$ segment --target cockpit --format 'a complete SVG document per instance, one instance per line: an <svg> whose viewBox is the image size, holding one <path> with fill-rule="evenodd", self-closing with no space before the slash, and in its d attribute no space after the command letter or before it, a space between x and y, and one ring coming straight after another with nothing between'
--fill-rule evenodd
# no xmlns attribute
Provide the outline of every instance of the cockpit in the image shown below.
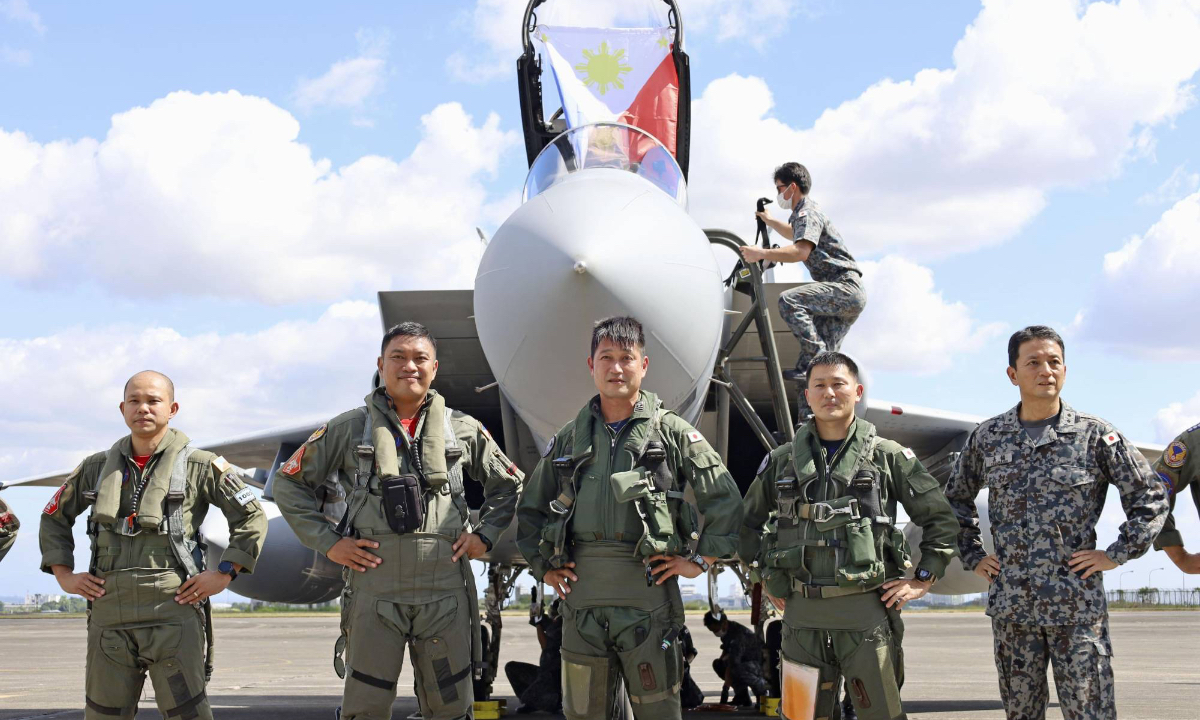
<svg viewBox="0 0 1200 720"><path fill-rule="evenodd" d="M526 202L570 175L585 170L606 169L635 174L662 190L686 210L687 202L686 180L676 160L661 142L649 133L634 126L613 122L599 122L567 130L550 141L532 163L523 189L522 202Z"/></svg>

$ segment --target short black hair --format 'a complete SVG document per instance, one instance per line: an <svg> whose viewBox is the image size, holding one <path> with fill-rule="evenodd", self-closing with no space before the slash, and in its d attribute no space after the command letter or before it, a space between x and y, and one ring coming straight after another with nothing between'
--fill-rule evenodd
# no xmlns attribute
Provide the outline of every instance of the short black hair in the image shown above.
<svg viewBox="0 0 1200 720"><path fill-rule="evenodd" d="M727 618L723 612L719 618L710 610L703 616L703 623L705 627L714 632L721 627L721 626Z"/></svg>
<svg viewBox="0 0 1200 720"><path fill-rule="evenodd" d="M173 382L170 378L163 373L153 370L144 370L136 373L128 379L124 386L123 395L127 394L129 385L133 379L142 374L150 374L158 376L164 380L168 387L172 403L175 397L175 390Z"/></svg>
<svg viewBox="0 0 1200 720"><path fill-rule="evenodd" d="M436 356L437 346L437 341L423 324L413 321L406 321L394 325L386 331L383 337L381 345L381 356L385 353L390 342L397 337L408 337L425 338L430 342L434 349L434 353Z"/></svg>
<svg viewBox="0 0 1200 720"><path fill-rule="evenodd" d="M806 370L807 379L811 379L812 373L815 368L819 366L825 366L829 367L844 366L848 369L857 382L860 376L859 368L856 362L847 355L836 351L823 351L814 357L810 362Z"/></svg>
<svg viewBox="0 0 1200 720"><path fill-rule="evenodd" d="M797 162L787 162L776 168L774 172L773 179L782 183L785 187L794 182L799 188L801 193L806 196L808 195L812 184L811 176L806 167Z"/></svg>
<svg viewBox="0 0 1200 720"><path fill-rule="evenodd" d="M1033 340L1051 340L1057 344L1065 357L1065 346L1060 335L1050 327L1041 325L1032 325L1013 333L1008 342L1008 358L1009 366L1015 369L1017 362L1020 347L1023 343Z"/></svg>
<svg viewBox="0 0 1200 720"><path fill-rule="evenodd" d="M630 316L614 316L599 320L595 323L592 334L590 356L594 357L599 344L606 339L624 349L635 347L644 354L645 342L643 327L638 320Z"/></svg>

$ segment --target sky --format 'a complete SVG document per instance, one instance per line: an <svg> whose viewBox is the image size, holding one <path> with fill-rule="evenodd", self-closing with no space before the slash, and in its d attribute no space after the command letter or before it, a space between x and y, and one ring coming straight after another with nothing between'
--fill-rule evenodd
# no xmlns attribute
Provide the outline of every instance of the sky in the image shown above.
<svg viewBox="0 0 1200 720"><path fill-rule="evenodd" d="M176 423L199 443L337 413L359 402L373 367L379 330L378 289L469 288L482 250L475 227L490 235L518 204L526 167L514 78L523 1L468 0L440 3L97 3L0 0L0 307L0 474L4 480L69 468L126 432L116 408L125 378L149 366L174 378L182 408ZM1065 336L1068 371L1064 399L1078 409L1106 418L1132 439L1164 443L1200 419L1200 117L1194 88L1200 64L1200 2L1026 0L950 3L836 3L829 0L680 0L692 70L691 213L699 224L753 235L753 199L773 195L772 169L788 159L805 163L813 175L812 198L821 204L864 269L869 305L845 344L870 370L872 397L984 416L1001 413L1018 400L1004 374L1006 337L1025 324L1052 324ZM53 579L37 572L36 520L50 489L6 490L25 528L0 572L0 596L57 590ZM585 18L598 26L658 10L659 3L550 0L539 19ZM1108 586L1194 587L1159 552L1110 573ZM1200 522L1188 497L1176 515L1190 549L1200 549ZM1113 491L1100 527L1101 547L1113 539L1124 516Z"/></svg>

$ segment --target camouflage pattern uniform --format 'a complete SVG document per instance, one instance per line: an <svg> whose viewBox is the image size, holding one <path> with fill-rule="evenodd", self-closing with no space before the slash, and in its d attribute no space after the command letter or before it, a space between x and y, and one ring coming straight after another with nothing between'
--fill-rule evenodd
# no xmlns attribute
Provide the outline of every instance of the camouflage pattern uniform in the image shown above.
<svg viewBox="0 0 1200 720"><path fill-rule="evenodd" d="M728 676L734 695L732 702L736 705L750 705L749 693L753 691L755 697L761 699L767 696L768 683L763 674L763 644L752 631L742 624L728 620L725 635L721 637L722 655L711 663L715 673L723 680Z"/></svg>
<svg viewBox="0 0 1200 720"><path fill-rule="evenodd" d="M1176 528L1173 513L1177 496L1186 488L1190 488L1190 492L1198 512L1200 512L1200 461L1195 453L1200 452L1200 425L1195 425L1182 433L1169 444L1155 465L1155 469L1167 492L1171 511L1167 518L1162 531L1154 542L1154 547L1160 550L1166 547L1184 547L1183 538Z"/></svg>
<svg viewBox="0 0 1200 720"><path fill-rule="evenodd" d="M564 714L571 720L605 720L622 676L637 720L678 720L681 716L682 648L677 635L685 621L678 580L674 577L660 585L647 583L647 544L668 538L677 548L664 554L691 554L683 543L696 539L695 553L711 557L731 557L736 550L743 505L737 486L712 447L687 421L662 409L658 397L643 391L628 421L617 434L604 422L597 395L553 439L533 473L519 502L517 545L536 579L572 560L577 578L562 601ZM664 468L672 479L669 487L652 491L649 497L618 499L615 487L621 479L636 475L642 488ZM665 456L650 463L648 448L656 433ZM685 482L695 491L696 509L681 499ZM705 518L701 535L695 509ZM643 518L648 508L662 512ZM696 527L696 535L689 537L686 527Z"/></svg>
<svg viewBox="0 0 1200 720"><path fill-rule="evenodd" d="M987 613L993 618L995 652L1001 695L1009 718L1042 718L1048 702L1047 665L1051 660L1063 718L1116 718L1110 639L1102 574L1098 571L1085 580L1067 565L1074 551L1096 549L1096 528L1110 483L1116 487L1128 519L1105 554L1120 565L1145 553L1163 525L1168 509L1163 485L1139 452L1105 420L1075 411L1064 402L1057 420L1034 442L1019 421L1019 406L982 423L969 438L945 492L960 521L959 546L964 567L971 571L986 557L974 498L985 485L989 491L989 517L1000 573L990 584Z"/></svg>
<svg viewBox="0 0 1200 720"><path fill-rule="evenodd" d="M837 351L852 325L864 310L866 303L859 267L848 251L839 233L814 200L804 197L794 208L789 218L794 242L806 241L814 245L805 263L813 281L785 291L779 298L779 312L801 345L796 365L799 372L805 372L810 361L822 351ZM800 409L808 409L801 392Z"/></svg>
<svg viewBox="0 0 1200 720"><path fill-rule="evenodd" d="M70 475L45 508L40 527L42 570L50 574L55 564L74 568L73 523L94 502L102 481L115 471L114 482L120 481L118 515L121 521L135 512L141 531L131 535L119 532L115 526L93 525L95 551L89 572L105 580L104 595L89 605L85 693L85 719L134 718L147 673L162 716L180 720L209 719L213 717L206 694L206 613L198 606L176 603L175 594L188 573L173 551L167 527L169 481L180 452L190 442L185 434L171 428L142 471L134 464L131 439L128 435L107 451L88 456ZM230 524L229 544L221 559L243 566L243 572L252 573L266 537L267 519L260 505L229 465L210 452L195 450L186 461L186 488L182 506L184 536L193 542L211 505L220 509ZM135 506L134 492L146 478L146 486ZM163 519L156 528L145 527L151 517Z"/></svg>
<svg viewBox="0 0 1200 720"><path fill-rule="evenodd" d="M800 428L792 442L778 447L765 458L746 495L739 555L772 596L786 600L781 637L782 659L816 668L821 676L816 708L818 717L838 718L837 690L843 676L848 678L858 715L865 720L905 718L899 698L904 679L903 624L898 610L885 608L878 589L887 581L902 578L912 566L910 547L895 523L898 504L903 506L911 521L922 528L919 566L939 579L953 556L957 523L936 479L929 474L912 451L877 435L873 424L856 418L842 447L828 460L812 419Z"/></svg>
<svg viewBox="0 0 1200 720"><path fill-rule="evenodd" d="M346 536L374 540L380 547L366 550L383 560L378 567L361 572L344 568L346 586L342 596L342 635L335 650L335 669L345 651L345 684L340 717L344 720L389 720L406 645L409 649L422 716L428 720L450 720L471 716L474 698L471 670L482 662L474 575L467 557L452 562L452 545L466 528L470 516L460 473L464 470L484 485L485 497L476 531L491 547L510 524L523 477L478 420L444 406L444 401L432 389L420 409L414 438L405 431L383 387L365 397L366 406L343 413L315 432L273 476L273 491L280 510L300 541L325 555L342 537L322 512L318 496L332 475L347 494L348 511L344 524ZM420 530L398 535L387 522L381 495L380 461L389 455L385 447L394 447L390 462L399 464L398 473L419 476L426 510ZM367 417L372 418L374 447L360 481L360 454ZM436 465L431 449L444 443L444 463L435 488L432 483ZM442 415L441 421L426 421L433 415ZM454 437L446 437L447 423Z"/></svg>
<svg viewBox="0 0 1200 720"><path fill-rule="evenodd" d="M541 648L538 665L519 661L508 661L505 666L505 673L521 705L517 713L540 711L558 712L562 704L561 673L562 616L556 612L544 615L536 621Z"/></svg>
<svg viewBox="0 0 1200 720"><path fill-rule="evenodd" d="M20 525L19 520L4 501L0 498L0 560L3 560L15 542Z"/></svg>
<svg viewBox="0 0 1200 720"><path fill-rule="evenodd" d="M682 647L684 670L682 684L680 693L681 705L684 710L690 710L704 703L705 696L692 676L691 669L692 664L698 655L689 629L685 625L680 632L679 641Z"/></svg>

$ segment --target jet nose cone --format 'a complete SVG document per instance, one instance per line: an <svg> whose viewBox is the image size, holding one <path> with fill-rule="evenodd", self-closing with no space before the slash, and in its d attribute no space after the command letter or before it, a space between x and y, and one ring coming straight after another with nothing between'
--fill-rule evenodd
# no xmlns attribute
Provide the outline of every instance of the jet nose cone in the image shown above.
<svg viewBox="0 0 1200 720"><path fill-rule="evenodd" d="M631 315L643 322L651 364L644 388L659 394L668 407L677 408L697 392L697 381L709 377L723 318L723 290L718 268L706 237L681 207L654 186L631 174L599 169L574 174L521 206L496 233L485 252L476 278L474 299L477 328L486 357L506 396L536 435L545 438L573 416L595 389L586 367L592 327L596 320L613 315Z"/></svg>

